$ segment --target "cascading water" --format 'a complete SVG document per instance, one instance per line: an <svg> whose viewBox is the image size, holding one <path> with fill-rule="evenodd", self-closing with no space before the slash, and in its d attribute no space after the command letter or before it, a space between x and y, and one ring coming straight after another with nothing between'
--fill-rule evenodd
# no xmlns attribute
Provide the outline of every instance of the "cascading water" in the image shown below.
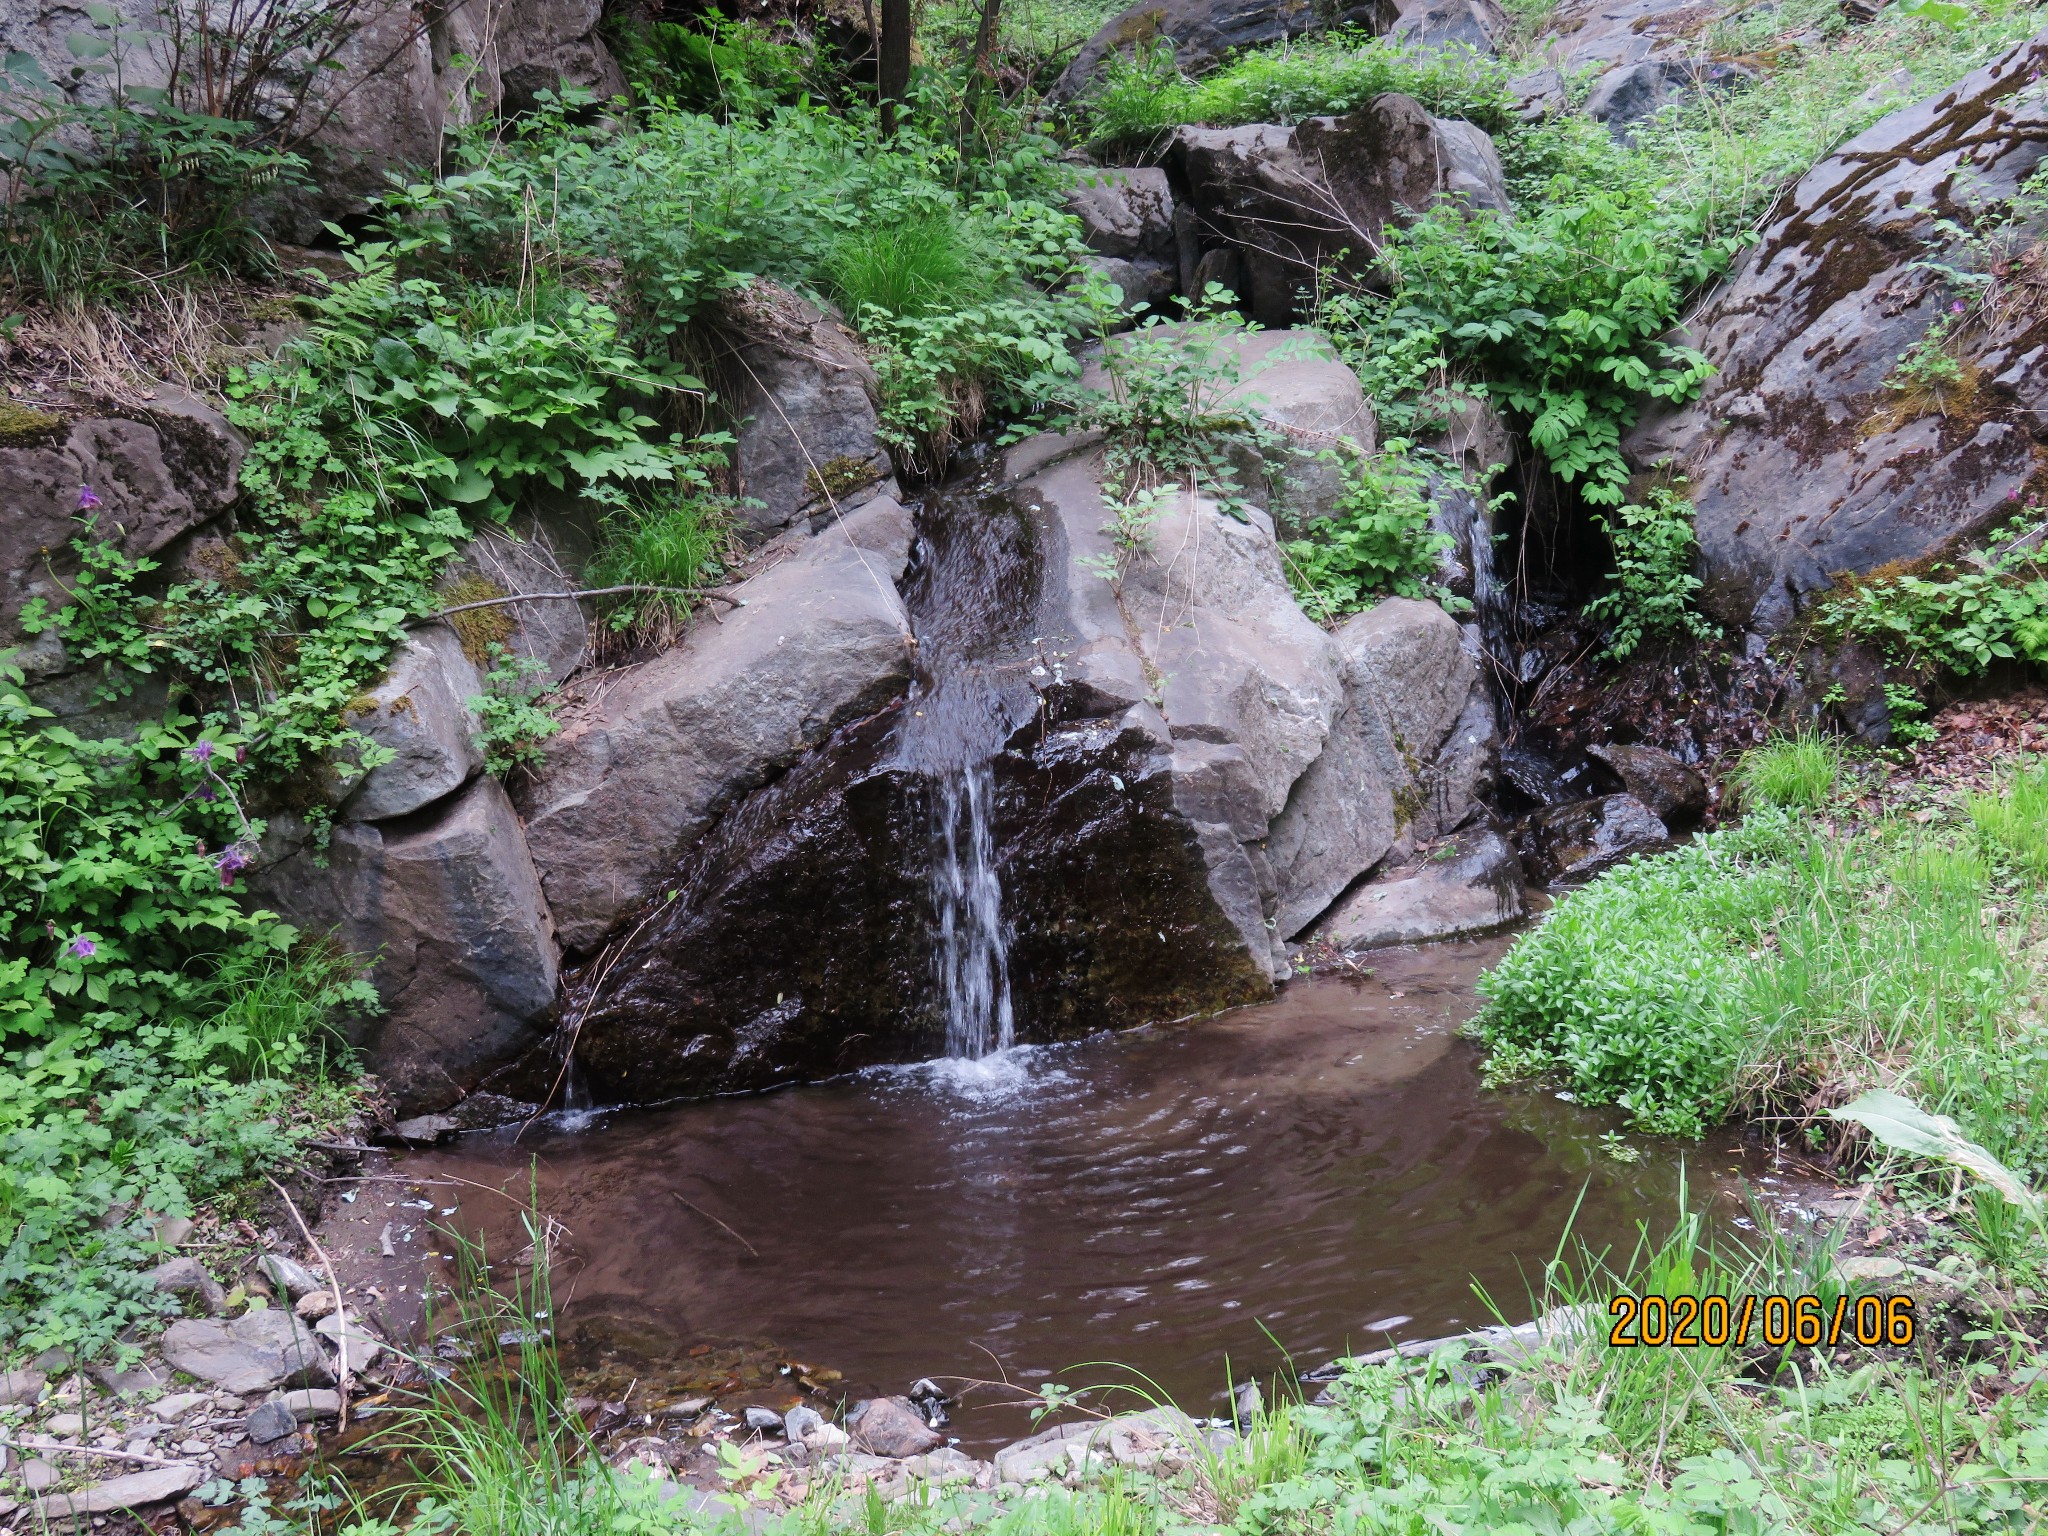
<svg viewBox="0 0 2048 1536"><path fill-rule="evenodd" d="M975 1059L1009 1048L1014 1042L1014 1018L1008 966L1009 935L1002 908L1002 891L990 814L995 791L993 771L985 760L945 773L934 788L931 887L937 923L935 969L946 1018L946 1052L949 1057Z"/></svg>
<svg viewBox="0 0 2048 1536"><path fill-rule="evenodd" d="M934 934L933 969L949 1058L978 1059L1013 1045L1016 1027L1009 971L1011 929L1005 914L996 826L998 790L993 761L1036 706L1021 657L1037 594L1034 523L1028 510L996 497L938 496L928 504L921 519L916 567L907 593L919 640L919 675L898 736L898 760L930 786L929 884Z"/></svg>

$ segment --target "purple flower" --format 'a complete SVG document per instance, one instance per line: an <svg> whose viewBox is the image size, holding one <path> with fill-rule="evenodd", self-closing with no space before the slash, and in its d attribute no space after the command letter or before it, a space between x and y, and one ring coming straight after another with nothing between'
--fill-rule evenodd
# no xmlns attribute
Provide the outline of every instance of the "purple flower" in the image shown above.
<svg viewBox="0 0 2048 1536"><path fill-rule="evenodd" d="M96 944L88 938L81 936L73 940L67 947L68 953L75 957L84 958L93 955L96 951Z"/></svg>
<svg viewBox="0 0 2048 1536"><path fill-rule="evenodd" d="M196 793L196 798L205 803L211 803L219 799L218 793L209 786L202 786Z"/></svg>
<svg viewBox="0 0 2048 1536"><path fill-rule="evenodd" d="M201 740L187 750L186 754L192 761L202 764L208 763L214 754L215 744L209 740Z"/></svg>
<svg viewBox="0 0 2048 1536"><path fill-rule="evenodd" d="M1950 307L1951 314L1961 314L1965 312L1967 306L1963 301L1957 300L1952 303Z"/></svg>
<svg viewBox="0 0 2048 1536"><path fill-rule="evenodd" d="M78 511L92 511L98 509L102 504L101 499L90 485L80 485L78 501Z"/></svg>
<svg viewBox="0 0 2048 1536"><path fill-rule="evenodd" d="M219 872L223 889L231 888L235 874L249 866L251 859L238 847L230 847L216 860L216 866Z"/></svg>

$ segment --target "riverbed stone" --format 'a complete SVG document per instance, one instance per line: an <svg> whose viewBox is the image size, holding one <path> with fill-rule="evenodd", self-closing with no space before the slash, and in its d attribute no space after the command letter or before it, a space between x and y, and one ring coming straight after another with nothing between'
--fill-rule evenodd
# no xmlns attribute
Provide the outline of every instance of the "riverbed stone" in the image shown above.
<svg viewBox="0 0 2048 1536"><path fill-rule="evenodd" d="M484 692L483 681L453 629L437 623L410 632L381 679L350 704L344 714L348 727L393 756L362 776L343 802L340 815L348 821L383 821L413 813L455 792L484 767L479 723L469 704Z"/></svg>
<svg viewBox="0 0 2048 1536"><path fill-rule="evenodd" d="M324 1287L326 1282L303 1265L286 1255L275 1253L265 1253L257 1261L259 1271L290 1299L295 1301L307 1294Z"/></svg>
<svg viewBox="0 0 2048 1536"><path fill-rule="evenodd" d="M1520 919L1527 911L1524 878L1519 854L1498 831L1483 826L1455 835L1437 846L1420 851L1412 862L1373 878L1347 895L1314 929L1314 937L1345 951L1438 940L1486 932Z"/></svg>
<svg viewBox="0 0 2048 1536"><path fill-rule="evenodd" d="M331 1380L326 1354L318 1338L289 1312L269 1307L229 1320L178 1320L166 1328L160 1347L165 1360L176 1369L235 1393L265 1392L287 1384L325 1384Z"/></svg>
<svg viewBox="0 0 2048 1536"><path fill-rule="evenodd" d="M299 1421L338 1417L342 1407L340 1394L332 1389L296 1389L282 1394L277 1401Z"/></svg>
<svg viewBox="0 0 2048 1536"><path fill-rule="evenodd" d="M561 732L545 744L543 760L519 791L528 844L562 942L573 951L592 948L653 890L679 857L727 807L783 769L845 722L878 707L906 687L914 655L908 620L895 585L909 555L911 516L894 498L880 497L795 547L735 590L745 605L694 625L681 644L653 660L607 675L598 686L564 701Z"/></svg>
<svg viewBox="0 0 2048 1536"><path fill-rule="evenodd" d="M855 1405L846 1417L846 1427L855 1446L869 1454L892 1458L914 1457L931 1451L942 1444L942 1437L930 1428L907 1399L898 1397L869 1398Z"/></svg>
<svg viewBox="0 0 2048 1536"><path fill-rule="evenodd" d="M2042 472L2038 428L2048 404L2048 311L2034 304L1992 305L1983 323L1962 328L1953 346L1963 379L1948 392L1895 388L1898 365L1960 298L1937 264L1962 258L1942 222L1970 224L1974 208L2006 201L2048 156L2048 102L2033 84L2048 67L2048 32L2042 32L1946 89L1882 118L1807 173L1778 204L1736 272L1699 307L1687 331L1714 369L1696 401L1651 412L1623 444L1633 465L1681 479L1694 508L1707 611L1738 629L1766 635L1781 630L1841 576L1917 561L1972 538L2016 512Z"/></svg>
<svg viewBox="0 0 2048 1536"><path fill-rule="evenodd" d="M280 1400L272 1399L260 1404L246 1415L243 1422L243 1432L252 1443L265 1446L296 1432L299 1423L292 1410Z"/></svg>
<svg viewBox="0 0 2048 1536"><path fill-rule="evenodd" d="M32 1369L20 1369L0 1373L0 1407L35 1403L41 1398L47 1383L47 1377L43 1372Z"/></svg>
<svg viewBox="0 0 2048 1536"><path fill-rule="evenodd" d="M1544 809L1532 813L1515 826L1515 840L1530 879L1543 884L1584 880L1637 853L1650 851L1668 842L1669 829L1644 803L1629 794L1617 794Z"/></svg>
<svg viewBox="0 0 2048 1536"><path fill-rule="evenodd" d="M216 1315L223 1307L225 1291L195 1258L181 1256L164 1261L149 1272L149 1279L156 1289L170 1294L195 1298L205 1312Z"/></svg>
<svg viewBox="0 0 2048 1536"><path fill-rule="evenodd" d="M36 1515L45 1520L68 1519L83 1515L95 1515L146 1508L180 1498L204 1482L208 1475L196 1465L148 1469L112 1478L75 1493L44 1496L36 1505Z"/></svg>

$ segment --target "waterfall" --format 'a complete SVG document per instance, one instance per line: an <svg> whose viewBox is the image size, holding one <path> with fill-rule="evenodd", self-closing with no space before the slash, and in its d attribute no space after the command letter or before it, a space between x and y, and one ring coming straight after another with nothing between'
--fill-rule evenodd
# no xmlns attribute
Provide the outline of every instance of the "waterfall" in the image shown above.
<svg viewBox="0 0 2048 1536"><path fill-rule="evenodd" d="M946 1016L946 1052L949 1057L975 1059L1009 1048L1015 1039L1008 967L1008 929L1002 910L1002 892L990 816L995 780L987 759L946 771L936 783L933 800L930 886L937 927L934 967Z"/></svg>
<svg viewBox="0 0 2048 1536"><path fill-rule="evenodd" d="M973 1060L1004 1050L1016 1041L1009 969L1012 930L1004 911L999 845L996 762L1016 730L1034 715L1038 704L1021 663L1038 597L1036 527L1029 510L993 494L957 491L935 493L922 509L906 595L918 637L918 676L898 731L897 760L926 786L929 806L928 875L933 938L932 975L944 1019L946 1056Z"/></svg>

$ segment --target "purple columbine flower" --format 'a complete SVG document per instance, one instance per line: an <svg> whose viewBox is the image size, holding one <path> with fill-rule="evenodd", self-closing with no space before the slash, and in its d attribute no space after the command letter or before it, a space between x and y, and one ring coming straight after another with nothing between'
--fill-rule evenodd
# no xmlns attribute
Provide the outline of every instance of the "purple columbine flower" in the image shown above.
<svg viewBox="0 0 2048 1536"><path fill-rule="evenodd" d="M209 762L215 752L215 744L209 740L201 740L188 749L186 754L192 761L203 764Z"/></svg>
<svg viewBox="0 0 2048 1536"><path fill-rule="evenodd" d="M1952 303L1950 307L1951 313L1957 314L1961 314L1965 312L1967 306L1963 301L1957 300Z"/></svg>
<svg viewBox="0 0 2048 1536"><path fill-rule="evenodd" d="M89 484L80 486L78 500L78 511L92 511L98 509L102 504L101 498L97 494Z"/></svg>
<svg viewBox="0 0 2048 1536"><path fill-rule="evenodd" d="M82 958L89 957L96 952L96 944L91 939L81 936L73 940L67 947L68 953L75 957Z"/></svg>
<svg viewBox="0 0 2048 1536"><path fill-rule="evenodd" d="M202 786L196 793L196 798L205 803L211 803L217 801L219 797L217 792L209 786Z"/></svg>
<svg viewBox="0 0 2048 1536"><path fill-rule="evenodd" d="M223 889L231 888L235 874L249 866L251 859L238 847L229 847L216 861Z"/></svg>

